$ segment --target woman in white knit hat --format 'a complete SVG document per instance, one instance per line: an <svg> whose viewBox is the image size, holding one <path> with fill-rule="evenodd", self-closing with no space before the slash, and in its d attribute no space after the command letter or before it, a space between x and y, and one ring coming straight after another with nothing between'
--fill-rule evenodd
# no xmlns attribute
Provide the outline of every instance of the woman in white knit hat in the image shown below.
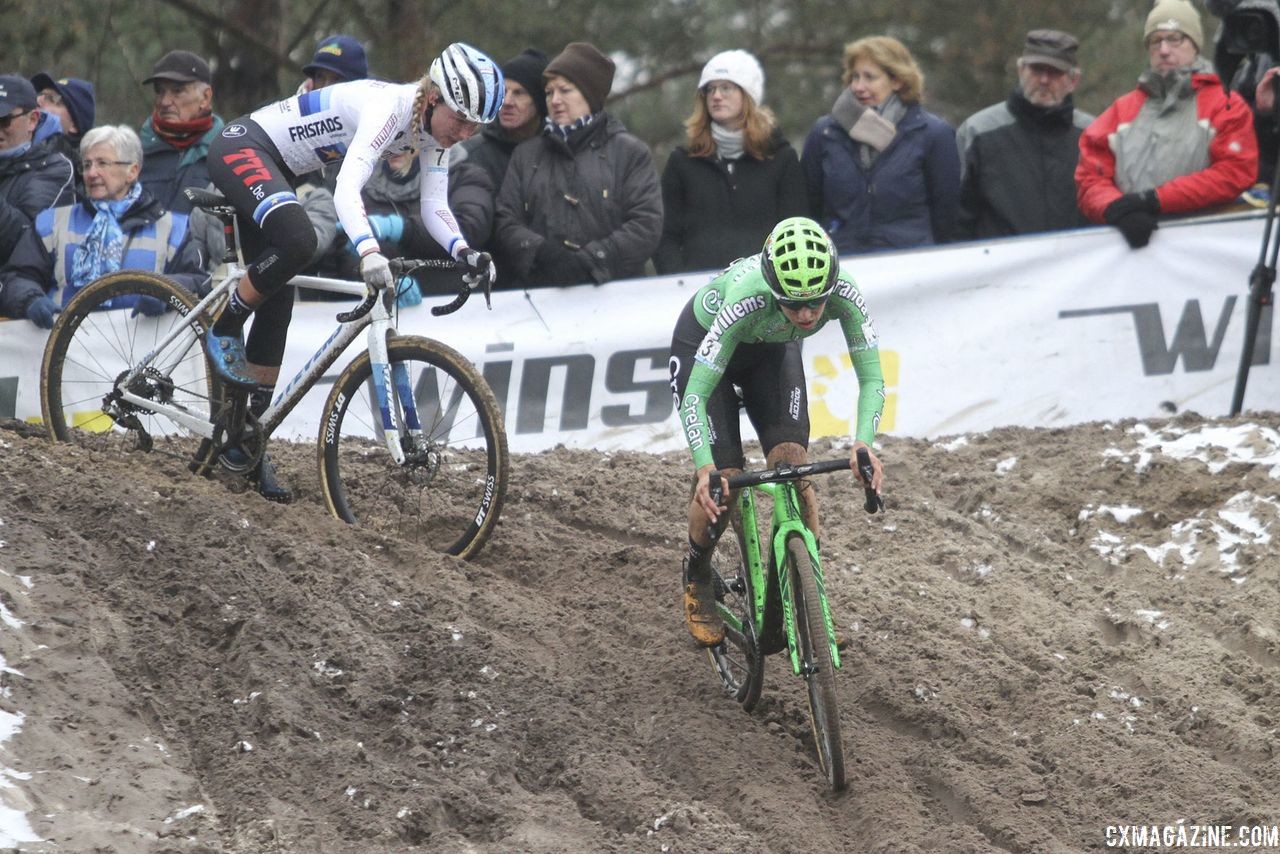
<svg viewBox="0 0 1280 854"><path fill-rule="evenodd" d="M743 50L728 50L711 58L702 70L694 100L694 110L686 121L687 143L670 154L662 179L664 218L662 240L654 260L660 274L724 268L735 259L757 253L775 222L806 213L807 197L797 154L777 127L771 112L761 106L764 93L764 72L755 57Z"/></svg>

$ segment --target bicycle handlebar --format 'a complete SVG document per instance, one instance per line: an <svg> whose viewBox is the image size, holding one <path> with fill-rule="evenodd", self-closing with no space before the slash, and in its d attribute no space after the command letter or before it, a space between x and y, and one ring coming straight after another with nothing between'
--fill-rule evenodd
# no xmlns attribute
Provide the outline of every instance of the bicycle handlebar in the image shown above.
<svg viewBox="0 0 1280 854"><path fill-rule="evenodd" d="M433 259L417 259L395 258L388 261L393 276L398 278L420 269L455 269L458 265L453 260ZM347 323L367 315L383 291L377 290L368 291L362 302L350 310L337 315L338 322ZM456 311L465 303L470 294L470 284L464 283L457 296L449 305L432 307L431 311L433 315L438 316ZM488 290L486 286L486 299L488 299Z"/></svg>
<svg viewBox="0 0 1280 854"><path fill-rule="evenodd" d="M811 475L828 473L850 469L849 459L833 459L798 465L779 463L775 468L746 472L724 478L719 470L710 472L708 484L710 497L717 506L721 504L725 489L755 486L765 483L796 480ZM883 501L879 494L871 485L873 473L868 452L863 447L857 451L857 463L864 480L865 508L869 514L884 510ZM708 533L713 544L720 536L716 525L708 525Z"/></svg>

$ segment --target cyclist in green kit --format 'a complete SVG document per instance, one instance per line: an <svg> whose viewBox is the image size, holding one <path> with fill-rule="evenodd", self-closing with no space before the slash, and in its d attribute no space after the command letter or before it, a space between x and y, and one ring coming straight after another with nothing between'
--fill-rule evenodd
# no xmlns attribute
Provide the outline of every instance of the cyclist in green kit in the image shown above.
<svg viewBox="0 0 1280 854"><path fill-rule="evenodd" d="M745 408L771 467L779 463L803 464L808 461L809 422L801 342L833 320L840 324L859 383L856 431L849 465L861 482L854 459L858 448L869 447L876 434L884 400L884 387L875 332L861 293L840 266L833 242L814 220L795 216L776 224L759 255L738 260L696 293L681 313L673 334L669 367L676 409L696 466L696 480L688 512L689 549L683 567L684 605L688 629L699 645L714 646L724 639L724 625L716 610L710 561L713 545L707 531L710 523L724 528L731 496L718 506L709 495L710 472L738 473L745 464L739 428L739 410ZM806 525L818 536L817 508L811 484L803 479L798 483ZM879 459L872 452L873 488L880 490L884 473Z"/></svg>

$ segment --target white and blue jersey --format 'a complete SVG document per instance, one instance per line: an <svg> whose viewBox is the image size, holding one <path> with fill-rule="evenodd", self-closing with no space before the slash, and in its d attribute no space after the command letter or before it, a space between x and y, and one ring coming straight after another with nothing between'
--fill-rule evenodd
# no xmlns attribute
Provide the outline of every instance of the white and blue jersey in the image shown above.
<svg viewBox="0 0 1280 854"><path fill-rule="evenodd" d="M251 113L249 118L264 130L277 148L285 165L298 176L340 162L335 191L335 204L339 220L361 256L379 249L369 225L360 194L381 159L417 148L420 165L420 200L422 219L432 237L454 257L465 242L448 207L448 149L439 146L426 129L420 130L416 140L410 138L413 104L418 85L359 80L329 86L276 102Z"/></svg>

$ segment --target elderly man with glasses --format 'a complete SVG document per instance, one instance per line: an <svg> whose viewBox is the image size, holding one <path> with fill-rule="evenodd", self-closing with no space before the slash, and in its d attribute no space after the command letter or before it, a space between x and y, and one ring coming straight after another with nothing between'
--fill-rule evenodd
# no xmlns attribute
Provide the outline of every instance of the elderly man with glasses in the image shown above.
<svg viewBox="0 0 1280 854"><path fill-rule="evenodd" d="M41 114L37 104L37 93L25 77L14 75L0 75L0 265L7 261L16 244L41 210L72 199L74 191L74 170L72 160L60 151L56 140L45 138L37 142L35 137Z"/></svg>
<svg viewBox="0 0 1280 854"><path fill-rule="evenodd" d="M1188 0L1159 0L1148 16L1144 32L1150 68L1141 75L1136 89L1116 100L1081 134L1080 157L1075 174L1079 207L1090 221L1116 226L1132 248L1146 247L1161 215L1189 214L1227 205L1253 184L1257 171L1258 154L1251 109L1238 94L1226 91L1210 62L1199 54L1204 42L1200 16Z"/></svg>
<svg viewBox="0 0 1280 854"><path fill-rule="evenodd" d="M1069 33L1050 29L1036 29L1027 33L1022 55L1017 59L1017 83L1006 101L989 106L966 119L956 131L962 167L959 231L964 238L991 238L1080 227L1087 224L1076 205L1074 174L1078 156L1078 138L1094 117L1074 107L1072 94L1081 80L1077 39Z"/></svg>
<svg viewBox="0 0 1280 854"><path fill-rule="evenodd" d="M81 289L99 277L127 268L165 274L197 294L207 293L210 286L204 257L195 242L188 238L188 217L167 211L138 181L144 152L138 136L130 127L106 125L88 131L79 145L87 197L78 202L46 209L36 216L33 228L27 229L0 274L0 315L28 320L43 328L52 328L55 314ZM163 312L163 305L154 299L139 305L134 297L125 297L120 305L109 306L149 314Z"/></svg>

